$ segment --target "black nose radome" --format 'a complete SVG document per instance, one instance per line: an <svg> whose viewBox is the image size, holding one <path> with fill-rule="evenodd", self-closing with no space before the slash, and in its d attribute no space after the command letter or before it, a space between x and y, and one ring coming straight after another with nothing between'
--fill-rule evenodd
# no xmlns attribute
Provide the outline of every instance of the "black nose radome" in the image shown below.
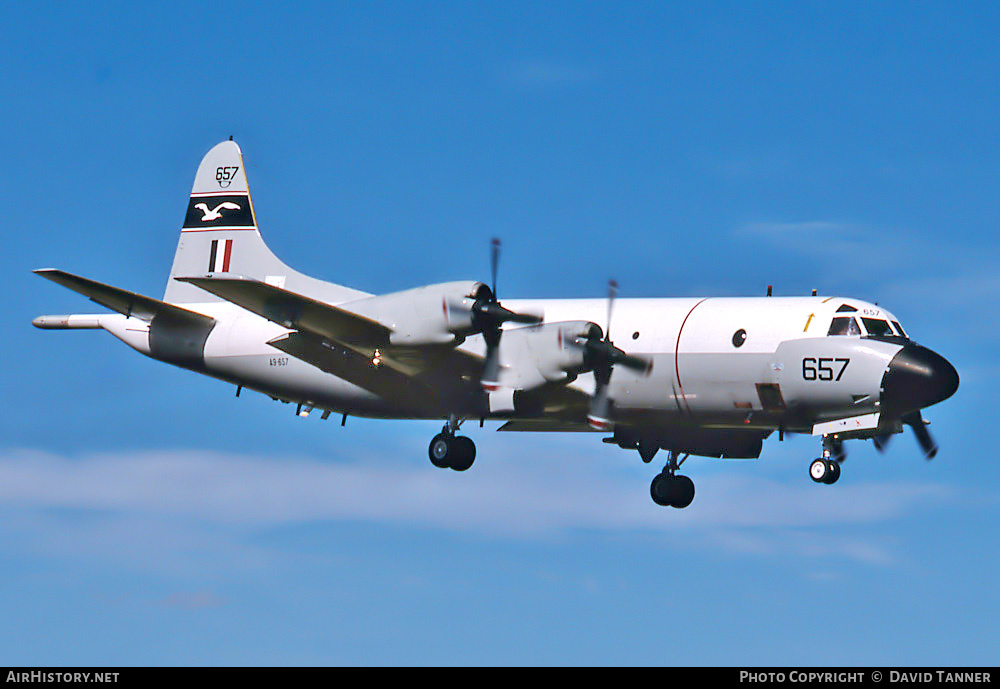
<svg viewBox="0 0 1000 689"><path fill-rule="evenodd" d="M945 400L955 393L959 385L959 377L957 371L946 359L930 349L911 343L904 346L891 361L882 381L882 413L896 416L919 410Z"/></svg>

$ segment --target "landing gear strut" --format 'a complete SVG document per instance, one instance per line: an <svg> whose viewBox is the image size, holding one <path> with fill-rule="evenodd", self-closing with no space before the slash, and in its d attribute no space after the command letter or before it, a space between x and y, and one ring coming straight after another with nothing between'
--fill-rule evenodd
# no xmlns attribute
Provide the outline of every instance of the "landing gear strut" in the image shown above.
<svg viewBox="0 0 1000 689"><path fill-rule="evenodd" d="M839 479L841 472L840 463L845 457L842 441L835 436L824 436L823 443L823 456L814 460L810 465L809 472L813 481L818 483L833 484Z"/></svg>
<svg viewBox="0 0 1000 689"><path fill-rule="evenodd" d="M686 476L675 474L687 457L686 453L678 462L678 453L671 449L668 460L661 473L652 480L650 487L650 493L653 501L659 506L671 506L679 509L687 507L693 501L695 493L695 487L692 480Z"/></svg>
<svg viewBox="0 0 1000 689"><path fill-rule="evenodd" d="M431 441L428 450L429 459L433 465L439 468L450 468L456 471L465 471L471 467L476 457L476 450L474 442L468 437L454 435L460 424L456 419L452 418L443 428L441 433L437 434Z"/></svg>

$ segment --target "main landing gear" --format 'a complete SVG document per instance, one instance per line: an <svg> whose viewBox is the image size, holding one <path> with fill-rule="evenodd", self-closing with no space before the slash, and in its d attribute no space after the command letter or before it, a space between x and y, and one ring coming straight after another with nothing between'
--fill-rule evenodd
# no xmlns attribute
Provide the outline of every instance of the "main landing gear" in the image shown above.
<svg viewBox="0 0 1000 689"><path fill-rule="evenodd" d="M678 452L671 450L669 454L669 458L661 473L652 480L650 487L650 492L653 502L661 506L671 506L679 509L687 507L693 501L695 493L695 487L693 482L689 477L675 474L687 457L686 453L678 462Z"/></svg>
<svg viewBox="0 0 1000 689"><path fill-rule="evenodd" d="M830 485L836 483L840 476L841 472L840 462L844 460L845 456L842 441L835 436L824 436L823 443L823 456L814 460L810 465L809 472L813 481Z"/></svg>
<svg viewBox="0 0 1000 689"><path fill-rule="evenodd" d="M454 435L460 424L451 419L444 427L441 432L431 440L428 450L429 459L433 465L439 468L450 468L456 471L465 471L471 467L476 457L476 450L474 442L468 437Z"/></svg>

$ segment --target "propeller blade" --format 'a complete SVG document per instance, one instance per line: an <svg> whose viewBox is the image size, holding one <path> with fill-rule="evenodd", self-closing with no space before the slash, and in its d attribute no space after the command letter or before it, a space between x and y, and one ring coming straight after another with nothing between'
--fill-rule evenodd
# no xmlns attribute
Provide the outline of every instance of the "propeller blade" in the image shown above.
<svg viewBox="0 0 1000 689"><path fill-rule="evenodd" d="M877 435L873 437L873 442L875 447L878 452L883 453L887 450L893 434L885 434L883 435Z"/></svg>
<svg viewBox="0 0 1000 689"><path fill-rule="evenodd" d="M491 242L491 260L492 290L494 302L498 301L497 286L498 263L501 244L499 238L493 238Z"/></svg>
<svg viewBox="0 0 1000 689"><path fill-rule="evenodd" d="M541 315L529 313L517 313L499 306L500 311L499 315L502 322L510 322L526 324L537 324L542 322L543 318Z"/></svg>
<svg viewBox="0 0 1000 689"><path fill-rule="evenodd" d="M483 389L488 392L493 392L499 389L501 386L499 381L500 373L499 348L498 343L492 344L488 343L485 362L482 376L480 381Z"/></svg>
<svg viewBox="0 0 1000 689"><path fill-rule="evenodd" d="M610 341L611 326L614 301L616 297L618 289L618 284L615 279L610 279L608 285L608 293L607 318L605 332L605 340Z"/></svg>
<svg viewBox="0 0 1000 689"><path fill-rule="evenodd" d="M495 301L476 304L475 308L480 314L492 320L494 324L499 325L505 322L513 322L529 324L536 324L542 322L543 317L537 314L523 313L517 313L505 308Z"/></svg>
<svg viewBox="0 0 1000 689"><path fill-rule="evenodd" d="M608 383L598 380L594 395L592 399L587 419L589 425L596 430L605 431L611 430L613 426L611 419L611 402L608 393Z"/></svg>
<svg viewBox="0 0 1000 689"><path fill-rule="evenodd" d="M627 354L618 349L617 351L622 353L621 357L616 359L615 363L626 367L633 370L647 375L651 372L653 364L652 360L642 356Z"/></svg>
<svg viewBox="0 0 1000 689"><path fill-rule="evenodd" d="M925 459L930 460L934 458L938 451L938 445L931 435L927 427L927 423L922 417L920 412L914 412L903 417L902 422L911 426L918 442L924 453Z"/></svg>
<svg viewBox="0 0 1000 689"><path fill-rule="evenodd" d="M648 374L652 368L652 361L645 357L629 354L618 348L606 338L602 339L599 328L594 328L587 339L582 342L574 342L578 346L583 346L587 351L587 355L591 362L591 367L595 369L601 366L618 364L636 371Z"/></svg>

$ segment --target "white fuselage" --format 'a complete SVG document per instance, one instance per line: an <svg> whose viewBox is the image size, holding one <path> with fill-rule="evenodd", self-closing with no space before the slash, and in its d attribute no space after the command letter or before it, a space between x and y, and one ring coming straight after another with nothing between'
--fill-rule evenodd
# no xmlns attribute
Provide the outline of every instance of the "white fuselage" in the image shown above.
<svg viewBox="0 0 1000 689"><path fill-rule="evenodd" d="M790 430L811 428L817 422L876 411L882 372L902 345L853 337L827 337L827 332L836 307L849 303L861 313L892 321L893 317L878 306L850 299L817 297L620 299L615 303L611 339L626 352L648 355L655 362L648 376L622 368L614 373L610 393L620 414L633 416L649 424L684 422L719 428L777 428L782 418ZM203 372L281 399L347 414L388 418L418 418L435 417L327 373L273 348L267 342L290 331L232 304L215 302L185 305L218 321L205 343ZM608 317L605 299L565 299L561 300L506 300L505 306L519 311L543 313L547 323L584 320L602 324ZM838 380L806 380L802 374L803 359L851 359ZM145 324L116 315L102 317L117 324L104 327L140 351L149 351L141 336ZM514 328L508 328L501 350L501 361L519 359ZM568 384L588 395L594 391L593 375L586 372ZM472 336L459 346L478 355L484 352L482 337ZM734 334L744 330L741 346L734 345Z"/></svg>

